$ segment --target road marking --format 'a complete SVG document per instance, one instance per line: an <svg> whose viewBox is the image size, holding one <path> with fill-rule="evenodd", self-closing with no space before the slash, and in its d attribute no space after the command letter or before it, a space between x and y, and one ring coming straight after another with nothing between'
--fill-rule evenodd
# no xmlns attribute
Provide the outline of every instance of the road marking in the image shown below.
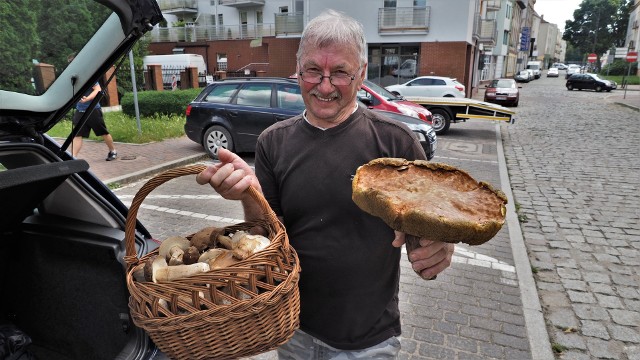
<svg viewBox="0 0 640 360"><path fill-rule="evenodd" d="M242 223L244 220L240 219L236 219L217 216L199 213L168 208L160 206L141 204L139 208L167 213L177 214L183 216L192 217L201 220L216 221L214 222L234 224ZM124 201L122 202L130 208L131 202L127 202ZM203 198L211 199L210 195L203 195ZM180 197L185 198L190 195L177 195ZM190 197L195 199L197 197ZM161 195L155 195L158 196L163 196Z"/></svg>

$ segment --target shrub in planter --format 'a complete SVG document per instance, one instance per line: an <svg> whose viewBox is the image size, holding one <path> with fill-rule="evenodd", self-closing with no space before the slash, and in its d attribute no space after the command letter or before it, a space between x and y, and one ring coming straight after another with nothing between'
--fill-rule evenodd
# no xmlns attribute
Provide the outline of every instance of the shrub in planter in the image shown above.
<svg viewBox="0 0 640 360"><path fill-rule="evenodd" d="M142 91L137 93L140 116L151 116L155 114L178 115L184 115L188 104L199 94L202 89L186 89L188 90L165 91ZM122 112L130 116L135 116L135 109L132 92L128 92L121 99Z"/></svg>
<svg viewBox="0 0 640 360"><path fill-rule="evenodd" d="M624 60L620 59L616 59L613 63L605 65L600 72L601 75L627 75L629 63ZM632 75L636 74L637 70L638 63L636 62L631 64L631 73Z"/></svg>

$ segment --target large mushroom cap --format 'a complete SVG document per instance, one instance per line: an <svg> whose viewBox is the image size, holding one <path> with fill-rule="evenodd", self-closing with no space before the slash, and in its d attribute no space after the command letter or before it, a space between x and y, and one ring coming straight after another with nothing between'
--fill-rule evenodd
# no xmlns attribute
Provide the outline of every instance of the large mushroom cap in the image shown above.
<svg viewBox="0 0 640 360"><path fill-rule="evenodd" d="M361 209L370 214L379 217L394 229L412 235L452 243L462 242L472 245L479 245L491 239L500 229L504 223L507 199L502 192L496 190L487 183L477 181L464 171L449 165L418 160L412 161L396 158L378 158L358 168L352 184L352 199Z"/></svg>

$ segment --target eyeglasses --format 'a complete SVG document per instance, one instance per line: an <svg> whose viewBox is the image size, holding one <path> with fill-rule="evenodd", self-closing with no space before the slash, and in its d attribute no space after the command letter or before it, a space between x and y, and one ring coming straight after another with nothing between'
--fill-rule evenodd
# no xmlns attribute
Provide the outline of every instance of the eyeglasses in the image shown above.
<svg viewBox="0 0 640 360"><path fill-rule="evenodd" d="M299 75L303 81L314 84L318 84L322 82L324 78L329 78L330 83L335 86L343 86L350 85L354 79L355 79L356 75L340 74L335 74L327 76L320 74L322 73L307 71L300 71Z"/></svg>

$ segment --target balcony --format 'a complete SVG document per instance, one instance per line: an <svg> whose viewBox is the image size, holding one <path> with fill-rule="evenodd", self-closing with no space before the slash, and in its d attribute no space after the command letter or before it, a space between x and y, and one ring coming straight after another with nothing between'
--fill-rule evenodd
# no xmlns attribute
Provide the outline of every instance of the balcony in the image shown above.
<svg viewBox="0 0 640 360"><path fill-rule="evenodd" d="M495 11L499 11L501 7L501 0L485 0L486 8L486 9L488 12Z"/></svg>
<svg viewBox="0 0 640 360"><path fill-rule="evenodd" d="M428 34L430 23L430 7L411 7L381 8L378 9L378 31L380 35L415 34Z"/></svg>
<svg viewBox="0 0 640 360"><path fill-rule="evenodd" d="M477 39L478 43L484 44L485 47L491 47L495 46L496 42L497 34L497 25L495 19L483 19L479 16L476 16L475 26L474 33L474 37Z"/></svg>
<svg viewBox="0 0 640 360"><path fill-rule="evenodd" d="M163 13L168 14L175 15L181 18L188 15L197 15L198 11L198 0L158 0L158 4L160 9Z"/></svg>
<svg viewBox="0 0 640 360"><path fill-rule="evenodd" d="M171 27L156 27L145 36L152 42L190 42L246 39L250 40L270 36L275 36L275 24L253 24L251 25L217 26L201 26Z"/></svg>
<svg viewBox="0 0 640 360"><path fill-rule="evenodd" d="M265 0L219 0L219 5L230 6L230 7L241 8L245 8L263 6L265 5Z"/></svg>
<svg viewBox="0 0 640 360"><path fill-rule="evenodd" d="M304 27L303 18L303 13L291 13L275 14L275 32L276 36L301 36Z"/></svg>

